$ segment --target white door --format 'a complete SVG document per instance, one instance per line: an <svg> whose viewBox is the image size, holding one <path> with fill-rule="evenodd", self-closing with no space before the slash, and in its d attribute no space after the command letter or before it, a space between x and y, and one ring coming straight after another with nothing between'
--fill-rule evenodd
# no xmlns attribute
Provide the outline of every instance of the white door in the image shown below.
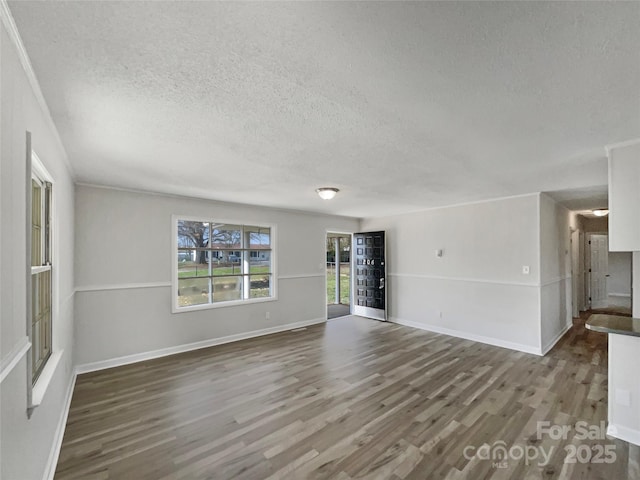
<svg viewBox="0 0 640 480"><path fill-rule="evenodd" d="M586 265L588 261L586 258L585 239L585 233L580 232L579 237L579 257L578 261L580 277L579 278L579 310L584 311L588 309L588 303L587 301L588 297L587 293L588 285L588 273Z"/></svg>
<svg viewBox="0 0 640 480"><path fill-rule="evenodd" d="M580 306L580 278L582 274L580 267L579 249L580 235L580 231L576 230L570 232L571 256L572 291L572 316L575 318L579 316Z"/></svg>
<svg viewBox="0 0 640 480"><path fill-rule="evenodd" d="M589 244L590 250L590 294L591 308L602 308L608 306L607 275L608 273L608 236L600 234L591 235Z"/></svg>

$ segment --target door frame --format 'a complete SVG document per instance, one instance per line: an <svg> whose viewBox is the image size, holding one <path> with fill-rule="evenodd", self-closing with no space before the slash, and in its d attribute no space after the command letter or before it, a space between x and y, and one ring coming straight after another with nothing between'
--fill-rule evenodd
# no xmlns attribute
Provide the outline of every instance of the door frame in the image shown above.
<svg viewBox="0 0 640 480"><path fill-rule="evenodd" d="M350 247L349 272L349 311L352 315L353 299L353 254L352 249L354 231L343 231L340 229L333 229L329 228L324 231L323 248L323 263L324 293L326 297L328 282L326 265L327 263L326 259L327 249L327 239L330 234L334 234L342 236L348 236L350 240ZM325 321L328 321L328 304L325 300ZM342 318L341 316L336 318Z"/></svg>

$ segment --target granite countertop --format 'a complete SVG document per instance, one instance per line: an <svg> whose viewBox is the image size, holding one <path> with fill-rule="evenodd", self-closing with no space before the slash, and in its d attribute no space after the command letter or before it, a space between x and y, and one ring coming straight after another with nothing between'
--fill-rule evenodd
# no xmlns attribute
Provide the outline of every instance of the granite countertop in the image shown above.
<svg viewBox="0 0 640 480"><path fill-rule="evenodd" d="M636 336L640 337L640 319L615 315L601 314L593 314L586 320L586 328L595 331L604 333Z"/></svg>

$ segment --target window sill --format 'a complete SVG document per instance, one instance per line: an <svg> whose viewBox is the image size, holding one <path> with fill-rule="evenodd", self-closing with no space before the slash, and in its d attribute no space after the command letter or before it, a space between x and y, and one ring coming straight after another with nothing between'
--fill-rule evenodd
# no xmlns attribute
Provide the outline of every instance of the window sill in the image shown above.
<svg viewBox="0 0 640 480"><path fill-rule="evenodd" d="M39 406L43 401L44 397L54 375L58 365L62 357L64 350L60 350L52 353L40 375L32 390L32 395L31 408Z"/></svg>
<svg viewBox="0 0 640 480"><path fill-rule="evenodd" d="M236 306L246 305L258 303L269 302L277 301L277 296L272 297L256 298L255 299L241 300L229 301L217 303L197 305L185 307L179 307L173 306L172 313L184 313L196 311Z"/></svg>

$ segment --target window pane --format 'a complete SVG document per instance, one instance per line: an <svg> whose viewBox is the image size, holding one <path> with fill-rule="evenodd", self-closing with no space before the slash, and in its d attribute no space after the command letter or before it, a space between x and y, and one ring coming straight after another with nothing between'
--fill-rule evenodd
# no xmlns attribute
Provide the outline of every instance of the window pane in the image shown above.
<svg viewBox="0 0 640 480"><path fill-rule="evenodd" d="M250 273L270 273L271 269L271 252L267 250L249 250L249 263Z"/></svg>
<svg viewBox="0 0 640 480"><path fill-rule="evenodd" d="M40 351L40 346L41 342L40 335L40 328L41 308L42 304L41 297L41 289L42 283L38 274L32 275L32 316L31 331L32 353L32 373L35 375L39 367Z"/></svg>
<svg viewBox="0 0 640 480"><path fill-rule="evenodd" d="M184 306L231 301L271 296L272 253L271 248L271 229L267 227L249 226L201 221L178 220L177 224L178 232L178 249L177 253L178 278L180 294L179 306ZM205 299L201 297L204 292Z"/></svg>
<svg viewBox="0 0 640 480"><path fill-rule="evenodd" d="M270 297L270 284L271 276L267 274L262 275L250 275L250 298Z"/></svg>
<svg viewBox="0 0 640 480"><path fill-rule="evenodd" d="M42 194L42 189L38 182L32 179L32 229L31 252L31 266L38 266L42 265Z"/></svg>
<svg viewBox="0 0 640 480"><path fill-rule="evenodd" d="M34 382L36 380L42 368L51 351L51 270L50 269L32 275L32 314L31 325L32 329L31 333L32 347L32 370Z"/></svg>
<svg viewBox="0 0 640 480"><path fill-rule="evenodd" d="M221 251L212 251L212 274L216 276L240 275L242 272L241 252L219 250Z"/></svg>
<svg viewBox="0 0 640 480"><path fill-rule="evenodd" d="M194 278L190 279L178 279L178 306L181 307L205 304L209 303L209 289L210 282L209 278Z"/></svg>
<svg viewBox="0 0 640 480"><path fill-rule="evenodd" d="M48 323L46 319L50 314L51 308L51 270L47 270L37 274L39 278L40 288L39 297L40 305L40 316Z"/></svg>
<svg viewBox="0 0 640 480"><path fill-rule="evenodd" d="M186 250L179 250L177 255L178 269L178 278L197 277L209 277L209 268L207 252L206 251Z"/></svg>
<svg viewBox="0 0 640 480"><path fill-rule="evenodd" d="M255 249L264 248L270 248L271 242L270 228L262 227L256 227L246 226L245 231L248 236L249 240L249 244L247 248Z"/></svg>
<svg viewBox="0 0 640 480"><path fill-rule="evenodd" d="M238 300L242 298L242 276L227 277L215 277L213 280L213 302L221 302L233 300Z"/></svg>
<svg viewBox="0 0 640 480"><path fill-rule="evenodd" d="M31 336L32 346L32 368L34 375L37 371L41 363L40 354L41 345L40 332L40 325L38 321L32 325L32 332Z"/></svg>
<svg viewBox="0 0 640 480"><path fill-rule="evenodd" d="M37 274L32 274L32 324L35 323L40 315L40 308L41 304L40 297L40 281Z"/></svg>
<svg viewBox="0 0 640 480"><path fill-rule="evenodd" d="M51 253L50 249L51 245L51 190L52 184L47 182L46 184L45 182L44 199L44 259L43 264L51 264Z"/></svg>
<svg viewBox="0 0 640 480"><path fill-rule="evenodd" d="M212 235L211 248L218 249L238 249L242 248L242 227L235 225L214 224L212 227Z"/></svg>
<svg viewBox="0 0 640 480"><path fill-rule="evenodd" d="M209 222L202 222L179 220L177 223L178 247L207 247L209 240Z"/></svg>

